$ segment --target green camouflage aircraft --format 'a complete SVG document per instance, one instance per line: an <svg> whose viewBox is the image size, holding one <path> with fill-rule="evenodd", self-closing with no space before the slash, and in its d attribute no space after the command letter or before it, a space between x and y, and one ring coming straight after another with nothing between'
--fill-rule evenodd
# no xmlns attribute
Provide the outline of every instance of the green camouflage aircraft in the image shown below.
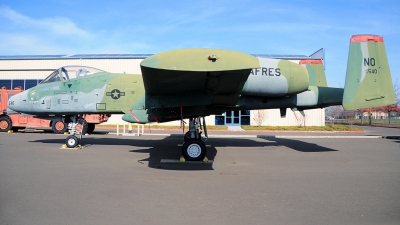
<svg viewBox="0 0 400 225"><path fill-rule="evenodd" d="M169 51L150 56L141 62L142 74L115 74L88 67L62 67L55 71L38 85L9 99L9 108L17 112L34 115L40 118L53 119L62 119L67 123L70 134L66 141L68 147L75 147L79 142L75 128L81 121L79 114L123 114L123 120L134 123L164 122L189 118L189 130L184 136L182 153L186 160L202 160L206 154L206 148L199 129L203 125L205 138L208 138L204 116L223 113L227 111L280 108L283 118L287 108L302 111L306 109L321 108L334 105L343 105L346 110L389 105L396 103L383 37L375 35L356 35L351 37L345 88L327 87L322 60L302 60L299 64L286 60L267 58L259 58L235 51L212 49L185 49Z"/></svg>

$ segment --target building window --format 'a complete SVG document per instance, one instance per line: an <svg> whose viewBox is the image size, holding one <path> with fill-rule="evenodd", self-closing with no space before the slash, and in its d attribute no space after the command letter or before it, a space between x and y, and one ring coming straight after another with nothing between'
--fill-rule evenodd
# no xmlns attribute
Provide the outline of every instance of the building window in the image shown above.
<svg viewBox="0 0 400 225"><path fill-rule="evenodd" d="M246 125L250 125L250 110L239 110L237 111L228 111L222 114L217 114L215 117L215 125L226 125L231 126Z"/></svg>
<svg viewBox="0 0 400 225"><path fill-rule="evenodd" d="M0 80L0 88L5 87L7 89L11 89L11 80Z"/></svg>
<svg viewBox="0 0 400 225"><path fill-rule="evenodd" d="M215 117L215 125L225 125L225 117L224 113L222 114L216 114Z"/></svg>
<svg viewBox="0 0 400 225"><path fill-rule="evenodd" d="M241 110L241 125L250 125L250 110Z"/></svg>
<svg viewBox="0 0 400 225"><path fill-rule="evenodd" d="M21 89L24 90L24 80L12 80L12 89L19 87L23 88Z"/></svg>
<svg viewBox="0 0 400 225"><path fill-rule="evenodd" d="M29 89L37 85L38 81L39 80L25 80L25 90Z"/></svg>
<svg viewBox="0 0 400 225"><path fill-rule="evenodd" d="M15 79L17 80L0 80L0 88L5 87L7 88L5 89L13 89L20 86L24 90L30 89L38 84L39 81L39 84L41 80L31 79L25 80L19 79Z"/></svg>

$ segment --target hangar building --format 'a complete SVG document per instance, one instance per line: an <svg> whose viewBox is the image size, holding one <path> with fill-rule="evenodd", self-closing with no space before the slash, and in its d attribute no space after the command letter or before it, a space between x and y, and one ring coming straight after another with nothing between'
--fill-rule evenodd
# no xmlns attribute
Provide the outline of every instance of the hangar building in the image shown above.
<svg viewBox="0 0 400 225"><path fill-rule="evenodd" d="M77 54L75 55L28 55L0 56L0 88L5 86L8 90L20 86L25 90L37 85L41 80L45 78L56 69L63 66L72 65L79 65L88 66L114 73L141 74L140 62L153 54ZM209 125L225 125L229 126L248 125L256 125L261 122L262 125L278 126L325 126L325 113L324 109L305 110L305 117L298 112L287 109L286 118L281 118L279 109L271 109L269 110L255 110L229 111L220 115L213 115L206 118ZM276 55L256 54L252 55L258 57L285 59L298 63L302 59L323 59L324 51L321 49L310 56L300 55ZM114 124L119 123L121 124L126 123L121 119L122 115L114 115L109 119L108 123ZM164 123L170 125L180 125L179 121Z"/></svg>

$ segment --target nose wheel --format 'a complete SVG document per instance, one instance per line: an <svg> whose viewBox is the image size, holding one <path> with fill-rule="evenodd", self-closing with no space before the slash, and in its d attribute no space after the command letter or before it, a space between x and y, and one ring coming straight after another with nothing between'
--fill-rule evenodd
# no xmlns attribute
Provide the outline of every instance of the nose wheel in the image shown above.
<svg viewBox="0 0 400 225"><path fill-rule="evenodd" d="M67 137L66 140L66 144L68 148L76 148L74 147L78 146L79 142L79 140L76 136L72 135L71 135Z"/></svg>

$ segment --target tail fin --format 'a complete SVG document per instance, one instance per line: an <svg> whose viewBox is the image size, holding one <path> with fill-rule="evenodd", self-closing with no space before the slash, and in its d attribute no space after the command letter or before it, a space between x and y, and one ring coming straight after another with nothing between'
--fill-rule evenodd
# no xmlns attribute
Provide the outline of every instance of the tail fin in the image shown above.
<svg viewBox="0 0 400 225"><path fill-rule="evenodd" d="M354 35L350 40L350 46L346 78L343 99L343 107L347 110L375 107L395 104L396 102L393 85L385 49L383 37L375 35Z"/></svg>
<svg viewBox="0 0 400 225"><path fill-rule="evenodd" d="M301 65L305 65L306 69L308 70L309 78L309 85L312 86L327 87L327 82L326 78L323 64L322 60L318 59L304 59L306 60L302 60L298 63Z"/></svg>

